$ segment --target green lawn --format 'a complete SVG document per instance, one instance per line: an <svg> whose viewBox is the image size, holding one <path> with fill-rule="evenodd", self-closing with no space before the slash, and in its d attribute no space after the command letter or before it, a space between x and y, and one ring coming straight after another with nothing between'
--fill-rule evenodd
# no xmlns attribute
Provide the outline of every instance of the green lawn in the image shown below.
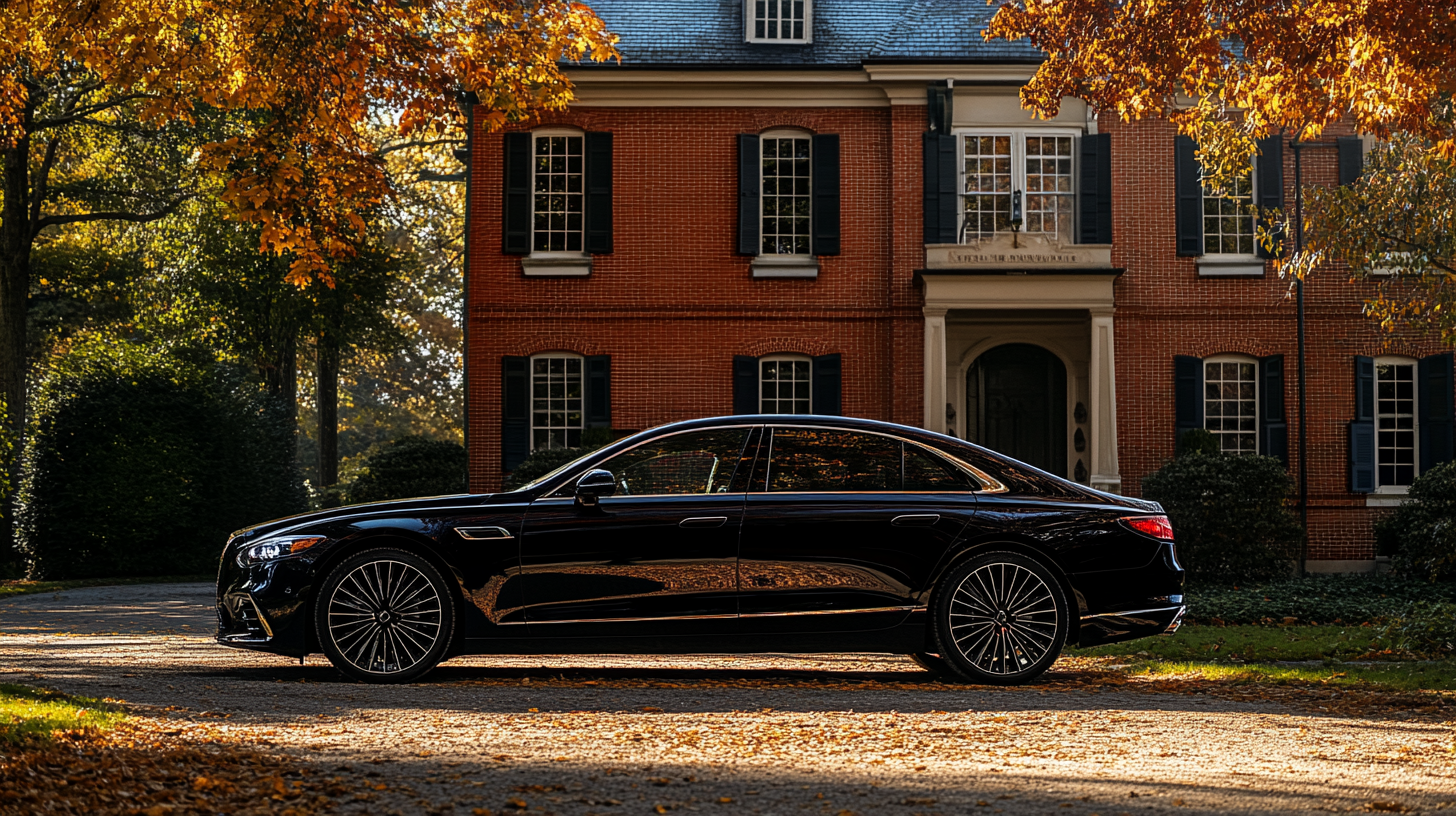
<svg viewBox="0 0 1456 816"><path fill-rule="evenodd" d="M1375 641L1376 627L1346 626L1260 626L1250 625L1219 627L1187 625L1174 636L1158 636L1076 651L1079 656L1128 657L1129 671L1153 674L1198 674L1216 680L1292 680L1343 683L1367 682L1402 690L1456 690L1456 659L1415 661L1381 653ZM1282 665L1281 661L1320 661L1311 665Z"/></svg>
<svg viewBox="0 0 1456 816"><path fill-rule="evenodd" d="M20 595L44 593L86 587L162 583L211 582L215 581L215 575L193 575L191 576L170 576L127 578L105 578L47 581L11 580L0 581L0 599Z"/></svg>
<svg viewBox="0 0 1456 816"><path fill-rule="evenodd" d="M75 697L14 684L0 684L0 747L32 739L47 739L59 732L107 730L126 718L116 706L92 699Z"/></svg>

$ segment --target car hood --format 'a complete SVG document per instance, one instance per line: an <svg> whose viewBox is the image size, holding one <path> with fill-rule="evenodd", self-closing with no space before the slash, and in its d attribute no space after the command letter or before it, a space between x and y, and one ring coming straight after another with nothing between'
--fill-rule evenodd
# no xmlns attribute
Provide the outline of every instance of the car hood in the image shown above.
<svg viewBox="0 0 1456 816"><path fill-rule="evenodd" d="M229 540L254 539L293 528L336 519L364 515L411 515L437 509L529 502L529 497L519 493L498 493L494 494L457 494L356 504L326 509L270 520L241 529L233 533Z"/></svg>

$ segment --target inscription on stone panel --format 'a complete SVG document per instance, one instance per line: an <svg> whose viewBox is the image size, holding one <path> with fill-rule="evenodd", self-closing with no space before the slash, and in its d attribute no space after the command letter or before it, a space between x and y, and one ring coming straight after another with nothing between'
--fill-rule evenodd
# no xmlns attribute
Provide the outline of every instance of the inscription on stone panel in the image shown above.
<svg viewBox="0 0 1456 816"><path fill-rule="evenodd" d="M1066 244L1040 237L1019 236L1015 239L1009 234L996 236L971 244L932 244L926 246L926 264L928 268L961 268L1012 269L1105 268L1111 265L1110 246Z"/></svg>

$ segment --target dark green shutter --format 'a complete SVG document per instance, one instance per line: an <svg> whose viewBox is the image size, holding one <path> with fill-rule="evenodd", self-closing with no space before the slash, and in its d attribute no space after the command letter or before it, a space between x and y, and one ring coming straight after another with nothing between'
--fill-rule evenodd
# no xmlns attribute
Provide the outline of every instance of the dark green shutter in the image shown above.
<svg viewBox="0 0 1456 816"><path fill-rule="evenodd" d="M502 413L503 422L502 443L502 461L504 471L514 470L530 453L530 413L529 409L530 385L529 358L508 356L503 358Z"/></svg>
<svg viewBox="0 0 1456 816"><path fill-rule="evenodd" d="M932 132L923 134L924 165L923 186L923 207L924 211L923 236L926 244L940 244L957 243L957 231L959 214L957 185L958 175L956 160L956 137Z"/></svg>
<svg viewBox="0 0 1456 816"><path fill-rule="evenodd" d="M1364 159L1363 145L1360 137L1340 137L1336 140L1338 147L1338 172L1339 182L1341 186L1352 184L1359 178L1363 171Z"/></svg>
<svg viewBox="0 0 1456 816"><path fill-rule="evenodd" d="M948 87L942 80L931 84L927 90L927 111L928 117L927 126L930 131L946 134L950 133L953 120L953 109L954 91L953 87Z"/></svg>
<svg viewBox="0 0 1456 816"><path fill-rule="evenodd" d="M739 134L738 139L739 166L738 171L739 201L738 222L738 253L757 256L761 250L761 157L760 136L752 134Z"/></svg>
<svg viewBox="0 0 1456 816"><path fill-rule="evenodd" d="M735 356L733 360L733 414L738 415L751 415L760 413L758 359L751 356Z"/></svg>
<svg viewBox="0 0 1456 816"><path fill-rule="evenodd" d="M1175 371L1175 451L1177 441L1187 431L1204 427L1203 361L1196 357L1179 355L1174 357Z"/></svg>
<svg viewBox="0 0 1456 816"><path fill-rule="evenodd" d="M1259 440L1260 453L1280 459L1288 468L1288 429L1285 411L1284 355L1273 355L1260 359L1260 383Z"/></svg>
<svg viewBox="0 0 1456 816"><path fill-rule="evenodd" d="M586 407L584 419L586 428L611 428L611 399L610 395L611 377L611 356L601 355L585 357L585 386L584 403Z"/></svg>
<svg viewBox="0 0 1456 816"><path fill-rule="evenodd" d="M1419 361L1419 394L1420 406L1419 419L1420 453L1419 466L1422 472L1453 459L1453 378L1452 374L1453 356L1450 352L1426 357Z"/></svg>
<svg viewBox="0 0 1456 816"><path fill-rule="evenodd" d="M812 358L812 398L811 413L818 415L842 415L842 387L841 354L831 354Z"/></svg>
<svg viewBox="0 0 1456 816"><path fill-rule="evenodd" d="M1083 136L1080 141L1080 174L1078 196L1079 243L1090 244L1112 244L1112 191L1110 133Z"/></svg>
<svg viewBox="0 0 1456 816"><path fill-rule="evenodd" d="M1257 204L1261 211L1282 210L1284 201L1283 152L1283 138L1277 135L1260 140L1258 144L1260 151L1256 161ZM1268 251L1261 242L1256 242L1256 251L1260 258L1269 258L1282 257L1284 252L1281 239L1280 251L1276 253ZM1278 238L1283 239L1283 232L1281 228L1276 234Z"/></svg>
<svg viewBox="0 0 1456 816"><path fill-rule="evenodd" d="M812 255L831 256L840 254L841 185L840 138L838 134L818 134L812 138L812 222L813 226Z"/></svg>
<svg viewBox="0 0 1456 816"><path fill-rule="evenodd" d="M586 251L592 254L609 254L613 252L613 134L609 132L587 132L585 136L585 165Z"/></svg>
<svg viewBox="0 0 1456 816"><path fill-rule="evenodd" d="M1175 137L1175 170L1177 253L1184 256L1198 256L1204 253L1202 186L1200 170L1196 157L1196 143L1190 137L1179 135Z"/></svg>
<svg viewBox="0 0 1456 816"><path fill-rule="evenodd" d="M524 131L504 134L504 157L503 250L505 254L525 255L531 253L532 195L531 191L533 135Z"/></svg>
<svg viewBox="0 0 1456 816"><path fill-rule="evenodd" d="M1354 359L1355 389L1354 419L1349 426L1349 451L1350 491L1357 493L1372 493L1375 489L1375 379L1373 358L1358 356Z"/></svg>

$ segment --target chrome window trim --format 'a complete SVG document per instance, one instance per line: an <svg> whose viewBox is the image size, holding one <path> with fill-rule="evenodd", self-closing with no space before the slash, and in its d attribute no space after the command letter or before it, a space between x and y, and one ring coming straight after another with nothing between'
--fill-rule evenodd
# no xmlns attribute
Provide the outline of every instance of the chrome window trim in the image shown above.
<svg viewBox="0 0 1456 816"><path fill-rule="evenodd" d="M683 434L719 430L746 429L750 430L765 427L760 423L739 424L716 426L705 428L688 428L645 439L629 447L616 452L608 459L590 466L587 470L596 469L608 469L603 466L614 459L647 444ZM643 498L677 496L743 496L744 492L734 493L703 493L631 494L630 498ZM567 496L559 496L553 495L587 471L580 471L567 478L564 483L549 495L541 497L538 501L553 499L574 498Z"/></svg>
<svg viewBox="0 0 1456 816"><path fill-rule="evenodd" d="M977 482L985 486L981 489L963 492L971 495L1007 492L1008 488L1001 482L957 457L914 440L886 432L826 425L774 424L765 426L771 431L780 428L832 430L851 433L865 433L892 439L902 443L913 445L933 456L938 456L970 475ZM905 495L958 493L962 491L905 491L901 490L851 491L789 491L777 492L767 490L768 481L771 476L773 436L770 432L768 467L765 471L765 489L762 493L775 495L892 493Z"/></svg>

